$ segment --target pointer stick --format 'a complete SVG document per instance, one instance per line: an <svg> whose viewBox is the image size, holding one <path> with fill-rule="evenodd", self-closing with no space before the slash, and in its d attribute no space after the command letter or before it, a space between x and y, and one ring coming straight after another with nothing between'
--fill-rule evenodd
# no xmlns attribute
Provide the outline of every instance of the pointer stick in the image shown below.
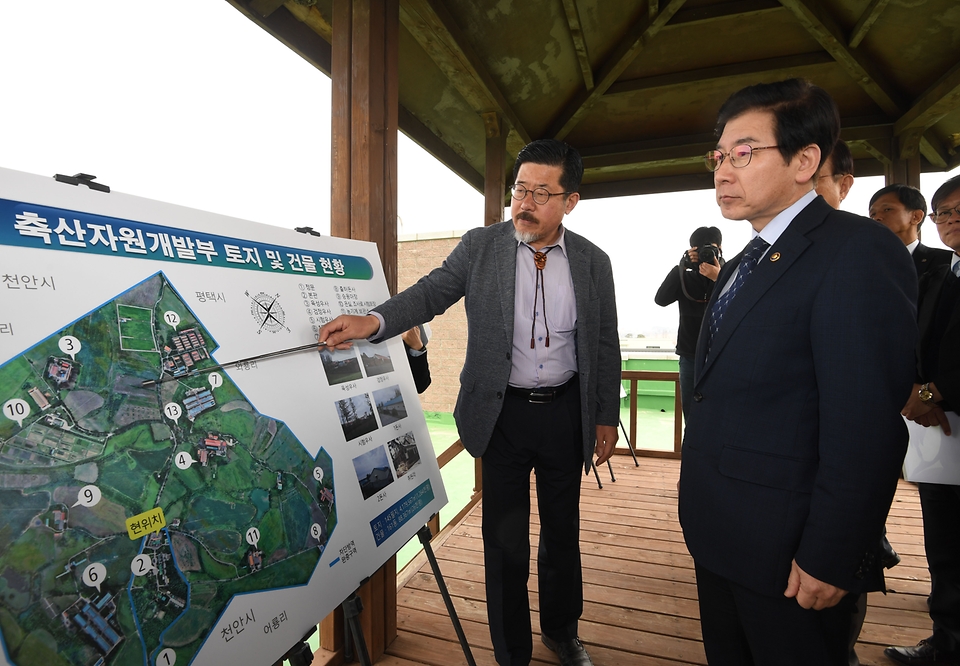
<svg viewBox="0 0 960 666"><path fill-rule="evenodd" d="M326 346L326 342L314 342L305 345L274 351L205 368L193 371L183 376L194 376L211 372L229 366L247 362L251 362L311 349L316 349L319 347ZM147 380L141 383L141 387L148 387L181 378L170 376L154 380Z"/></svg>

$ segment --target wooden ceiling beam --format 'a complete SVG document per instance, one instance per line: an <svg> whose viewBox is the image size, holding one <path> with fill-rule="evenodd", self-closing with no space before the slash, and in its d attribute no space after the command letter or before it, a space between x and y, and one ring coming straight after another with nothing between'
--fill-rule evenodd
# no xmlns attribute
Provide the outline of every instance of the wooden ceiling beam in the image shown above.
<svg viewBox="0 0 960 666"><path fill-rule="evenodd" d="M585 86L588 91L594 89L594 82L592 68L588 55L587 49L577 6L576 0L563 0L563 4L566 15L569 32L575 49L584 81Z"/></svg>
<svg viewBox="0 0 960 666"><path fill-rule="evenodd" d="M812 37L826 50L878 105L889 117L900 117L901 111L900 96L868 59L853 51L846 44L846 40L838 24L820 4L818 0L780 0L781 4L793 13L797 20Z"/></svg>
<svg viewBox="0 0 960 666"><path fill-rule="evenodd" d="M716 138L711 132L688 136L678 136L659 139L585 148L581 152L585 170L598 169L619 169L623 167L632 168L649 163L682 160L690 162L702 160L702 155L716 146Z"/></svg>
<svg viewBox="0 0 960 666"><path fill-rule="evenodd" d="M333 30L331 22L327 20L315 6L306 6L300 4L294 0L286 0L282 5L298 20L304 23L319 35L332 44L332 40Z"/></svg>
<svg viewBox="0 0 960 666"><path fill-rule="evenodd" d="M662 10L654 17L645 16L633 26L623 40L619 43L606 63L601 67L593 90L582 90L573 101L561 113L545 135L563 140L583 118L640 53L643 48L664 26L683 5L686 0L668 0Z"/></svg>
<svg viewBox="0 0 960 666"><path fill-rule="evenodd" d="M515 155L531 138L529 134L487 70L446 8L440 0L404 0L400 7L400 21L440 69L474 111L479 114L496 111L509 122L512 130L508 136L508 151Z"/></svg>
<svg viewBox="0 0 960 666"><path fill-rule="evenodd" d="M956 64L920 96L913 105L895 124L894 133L900 135L910 130L917 129L925 130L931 127L946 115L960 106L960 64Z"/></svg>
<svg viewBox="0 0 960 666"><path fill-rule="evenodd" d="M276 10L265 16L251 10L246 0L226 0L233 6L252 21L325 74L331 76L331 43L321 38L306 24L298 20L288 11Z"/></svg>
<svg viewBox="0 0 960 666"><path fill-rule="evenodd" d="M858 47L861 42L887 5L890 0L873 0L863 13L857 24L852 32L848 43L850 48L854 49Z"/></svg>
<svg viewBox="0 0 960 666"><path fill-rule="evenodd" d="M928 131L921 137L918 149L922 156L926 158L931 164L941 169L947 170L950 156L946 149L936 136L932 132Z"/></svg>
<svg viewBox="0 0 960 666"><path fill-rule="evenodd" d="M271 15L274 11L284 4L285 0L251 0L249 6L251 11L255 12L264 17Z"/></svg>
<svg viewBox="0 0 960 666"><path fill-rule="evenodd" d="M435 158L450 169L480 193L484 192L484 176L479 172L461 155L448 145L401 104L399 108L399 129L411 139Z"/></svg>
<svg viewBox="0 0 960 666"><path fill-rule="evenodd" d="M886 142L875 140L869 140L871 141L849 142L851 146L858 144L861 147L869 154L886 167L892 164L893 159L890 153L890 141Z"/></svg>
<svg viewBox="0 0 960 666"><path fill-rule="evenodd" d="M678 192L696 190L713 189L714 185L713 174L708 172L704 169L703 173L670 176L652 177L639 180L629 180L591 183L582 183L578 191L582 199L594 199L671 192Z"/></svg>
<svg viewBox="0 0 960 666"><path fill-rule="evenodd" d="M650 140L588 147L580 150L585 171L601 171L606 172L640 168L648 168L702 162L703 155L716 146L717 140L713 133L701 133L696 135L676 136ZM867 145L871 142L880 146L891 146L893 138L893 124L874 123L868 119L865 124L853 117L841 122L841 138L851 144Z"/></svg>
<svg viewBox="0 0 960 666"><path fill-rule="evenodd" d="M782 71L790 69L835 63L834 58L824 51L815 52L772 58L674 73L616 82L607 91L608 95L620 94L642 90L700 83L705 81Z"/></svg>
<svg viewBox="0 0 960 666"><path fill-rule="evenodd" d="M669 28L696 23L706 23L735 18L746 18L758 14L773 11L784 11L783 6L776 0L735 0L735 1L712 5L679 9L664 28Z"/></svg>

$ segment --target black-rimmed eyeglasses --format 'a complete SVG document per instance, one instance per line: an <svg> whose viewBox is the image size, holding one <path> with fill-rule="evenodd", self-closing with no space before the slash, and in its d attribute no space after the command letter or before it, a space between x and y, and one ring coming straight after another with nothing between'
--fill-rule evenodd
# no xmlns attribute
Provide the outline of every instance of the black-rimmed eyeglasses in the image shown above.
<svg viewBox="0 0 960 666"><path fill-rule="evenodd" d="M551 197L571 194L571 192L564 192L552 193L541 187L530 189L518 184L514 184L511 189L513 199L520 201L525 199L527 193L531 193L534 202L539 205L543 205L547 203Z"/></svg>
<svg viewBox="0 0 960 666"><path fill-rule="evenodd" d="M704 158L706 166L710 171L714 172L718 170L725 158L729 157L730 163L733 167L740 168L746 167L751 161L753 152L780 147L775 145L768 146L754 147L746 144L734 146L729 152L725 153L717 149L707 152Z"/></svg>
<svg viewBox="0 0 960 666"><path fill-rule="evenodd" d="M946 223L955 213L960 220L960 206L936 211L929 214L930 219L936 224L941 224Z"/></svg>

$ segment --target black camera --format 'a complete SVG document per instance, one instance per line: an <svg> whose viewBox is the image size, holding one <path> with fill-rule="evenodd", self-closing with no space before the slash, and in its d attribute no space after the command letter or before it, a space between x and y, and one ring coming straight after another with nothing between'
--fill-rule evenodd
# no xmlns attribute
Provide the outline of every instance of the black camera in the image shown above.
<svg viewBox="0 0 960 666"><path fill-rule="evenodd" d="M690 259L688 251L683 254L683 264L689 268L696 268L701 263L714 264L718 263L722 255L720 248L716 245L712 244L706 244L698 248L697 252L699 261L694 262Z"/></svg>
<svg viewBox="0 0 960 666"><path fill-rule="evenodd" d="M721 256L721 252L719 247L712 244L702 246L698 250L698 256L701 263L715 264L718 263Z"/></svg>

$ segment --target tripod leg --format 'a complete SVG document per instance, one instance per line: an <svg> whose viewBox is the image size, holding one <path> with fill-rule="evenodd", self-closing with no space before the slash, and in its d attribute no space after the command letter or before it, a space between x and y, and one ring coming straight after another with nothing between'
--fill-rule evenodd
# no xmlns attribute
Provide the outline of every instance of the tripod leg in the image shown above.
<svg viewBox="0 0 960 666"><path fill-rule="evenodd" d="M608 459L606 463L611 477L611 482L616 482L616 480L612 467L610 460Z"/></svg>
<svg viewBox="0 0 960 666"><path fill-rule="evenodd" d="M430 542L431 532L427 524L418 531L418 536L426 554L448 612L457 635L468 666L476 666L472 653L447 587L444 580Z"/></svg>
<svg viewBox="0 0 960 666"><path fill-rule="evenodd" d="M619 423L624 435L624 439L626 442L629 450L635 462L635 466L639 467L639 463L633 446L629 439L628 434L621 419Z"/></svg>

